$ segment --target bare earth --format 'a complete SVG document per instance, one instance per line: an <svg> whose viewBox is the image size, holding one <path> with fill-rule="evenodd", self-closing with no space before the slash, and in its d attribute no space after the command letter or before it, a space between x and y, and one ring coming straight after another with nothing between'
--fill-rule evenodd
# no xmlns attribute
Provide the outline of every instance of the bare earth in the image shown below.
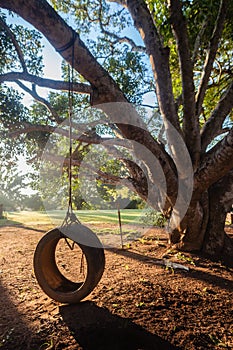
<svg viewBox="0 0 233 350"><path fill-rule="evenodd" d="M135 242L124 249L106 250L106 265L104 274L99 284L86 300L76 305L63 305L53 301L44 294L38 285L34 275L32 263L35 248L43 233L40 227L36 230L19 227L1 227L0 232L0 349L41 350L49 349L118 350L150 350L185 349L189 350L208 349L233 349L233 269L228 269L220 264L211 262L207 259L188 254L178 254L167 247L163 231L159 229L148 232L145 238ZM189 267L189 271L164 267L158 263L164 256L175 262ZM232 235L233 229L228 226L227 231Z"/></svg>

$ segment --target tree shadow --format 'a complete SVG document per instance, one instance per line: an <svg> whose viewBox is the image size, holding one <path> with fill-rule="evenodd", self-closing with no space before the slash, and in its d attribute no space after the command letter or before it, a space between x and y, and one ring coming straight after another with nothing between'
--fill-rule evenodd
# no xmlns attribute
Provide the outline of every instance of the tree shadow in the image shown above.
<svg viewBox="0 0 233 350"><path fill-rule="evenodd" d="M27 349L28 339L34 338L34 335L32 334L30 329L25 322L22 315L18 311L16 307L13 303L6 288L2 284L0 279L0 296L1 294L0 303L1 316L0 323L0 350L7 350L20 349L24 350Z"/></svg>
<svg viewBox="0 0 233 350"><path fill-rule="evenodd" d="M221 287L219 288L224 289L231 292L233 289L233 281L227 279L222 276L218 276L210 272L202 271L198 270L200 269L195 269L195 267L191 267L189 271L185 271L177 269L176 272L177 273L184 275L184 274L188 277L198 280L202 280L211 285ZM111 252L136 260L140 261L146 264L152 265L156 265L160 266L164 264L162 264L163 259L156 258L148 256L134 252L126 250L114 249L110 249Z"/></svg>
<svg viewBox="0 0 233 350"><path fill-rule="evenodd" d="M59 310L64 321L77 342L82 348L84 350L154 350L172 350L179 349L158 336L150 333L130 320L113 314L106 309L99 307L93 302L86 301L76 305L66 305L60 306Z"/></svg>
<svg viewBox="0 0 233 350"><path fill-rule="evenodd" d="M227 291L232 292L233 288L233 281L230 280L223 277L218 276L211 273L212 272L208 272L192 269L189 275L192 279L201 280L207 283L211 286L217 286ZM178 273L181 273L181 271L178 271Z"/></svg>
<svg viewBox="0 0 233 350"><path fill-rule="evenodd" d="M20 226L16 226L30 231L32 231L44 233L48 231L47 225L44 229L39 229L37 228L24 225L18 225Z"/></svg>
<svg viewBox="0 0 233 350"><path fill-rule="evenodd" d="M0 227L12 226L16 226L21 225L21 223L17 221L6 219L8 218L4 217L0 219Z"/></svg>
<svg viewBox="0 0 233 350"><path fill-rule="evenodd" d="M163 259L151 257L147 255L142 255L144 254L139 253L124 249L113 248L109 248L108 250L115 254L121 255L126 257L129 258L143 262L144 262L151 265L162 265Z"/></svg>
<svg viewBox="0 0 233 350"><path fill-rule="evenodd" d="M42 232L42 233L47 231L49 225L45 225L45 227L41 229L39 229L35 227L31 226L33 227L28 226L16 221L5 219L1 219L0 222L0 229L3 228L3 229L9 227L13 227L20 228L37 232Z"/></svg>

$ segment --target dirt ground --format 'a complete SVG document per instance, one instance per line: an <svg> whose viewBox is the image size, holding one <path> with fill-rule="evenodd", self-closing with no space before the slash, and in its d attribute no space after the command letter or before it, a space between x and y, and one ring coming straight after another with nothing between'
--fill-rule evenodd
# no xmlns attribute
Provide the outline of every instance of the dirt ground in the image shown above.
<svg viewBox="0 0 233 350"><path fill-rule="evenodd" d="M35 278L32 264L34 251L37 243L44 233L41 227L31 229L23 227L1 227L0 233L0 349L15 350L75 349L92 350L152 350L185 349L190 350L205 349L233 349L233 269L228 269L217 262L213 263L207 259L189 254L180 254L167 248L164 233L160 228L149 231L143 239L138 240L122 249L106 250L106 265L104 275L95 290L81 303L74 305L62 305L46 296L40 288ZM165 258L189 268L188 271L161 265ZM65 252L61 257L68 263L70 259ZM233 235L233 228L227 227L229 234Z"/></svg>

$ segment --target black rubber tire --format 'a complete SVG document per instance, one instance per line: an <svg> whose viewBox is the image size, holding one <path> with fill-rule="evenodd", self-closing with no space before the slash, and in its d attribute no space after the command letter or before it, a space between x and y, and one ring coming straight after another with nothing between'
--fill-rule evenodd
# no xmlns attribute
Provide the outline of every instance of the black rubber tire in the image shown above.
<svg viewBox="0 0 233 350"><path fill-rule="evenodd" d="M105 263L105 259L104 250L97 236L90 230L88 230L90 237L90 239L96 241L95 247L86 246L82 244L78 244L82 251L86 259L87 267L87 272L86 279L81 283L76 283L69 280L64 276L62 274L58 268L56 263L55 254L57 245L60 239L64 239L64 235L57 227L47 233L42 237L37 246L34 255L34 270L37 281L43 291L51 298L58 302L71 304L72 303L78 303L92 292L100 280L104 271Z"/></svg>

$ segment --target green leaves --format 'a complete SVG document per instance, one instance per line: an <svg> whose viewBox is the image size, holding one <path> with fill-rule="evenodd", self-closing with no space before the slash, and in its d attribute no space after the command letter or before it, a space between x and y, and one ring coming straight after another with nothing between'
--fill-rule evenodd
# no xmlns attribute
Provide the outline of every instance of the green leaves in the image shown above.
<svg viewBox="0 0 233 350"><path fill-rule="evenodd" d="M16 45L19 45L19 48L22 52L23 57L20 58L24 60L27 67L28 72L35 74L41 75L43 70L42 43L41 44L42 35L37 31L26 28L21 25L6 24L6 16L0 12L1 19L6 25L9 29L3 28L0 23L0 73L5 73L12 70L17 71L23 71L22 63L19 56Z"/></svg>
<svg viewBox="0 0 233 350"><path fill-rule="evenodd" d="M23 203L24 197L21 190L27 186L26 181L27 176L25 175L20 174L18 170L13 166L9 169L5 168L1 161L0 166L1 167L0 178L1 185L0 192L0 203L4 203L4 209L7 210L14 210L23 207Z"/></svg>
<svg viewBox="0 0 233 350"><path fill-rule="evenodd" d="M143 61L142 54L134 52L129 52L125 45L125 50L119 50L117 55L112 56L104 62L104 67L112 76L125 94L131 103L141 103L142 99L143 92L149 91L149 73L145 63Z"/></svg>
<svg viewBox="0 0 233 350"><path fill-rule="evenodd" d="M21 103L22 95L12 88L0 85L0 127L2 131L5 129L9 129L11 130L19 127L22 122L27 121L27 115L28 109Z"/></svg>

